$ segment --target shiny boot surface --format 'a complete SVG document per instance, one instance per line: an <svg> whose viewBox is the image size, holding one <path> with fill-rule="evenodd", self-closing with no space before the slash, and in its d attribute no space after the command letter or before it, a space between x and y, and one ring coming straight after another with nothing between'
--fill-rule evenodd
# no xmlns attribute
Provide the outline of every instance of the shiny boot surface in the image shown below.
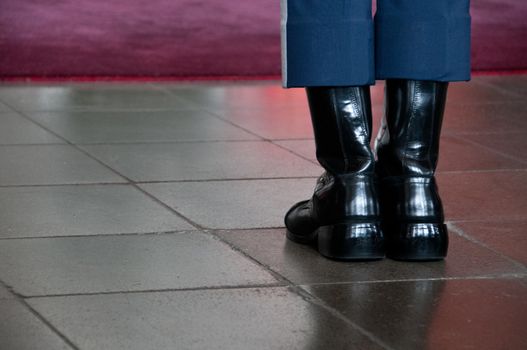
<svg viewBox="0 0 527 350"><path fill-rule="evenodd" d="M383 123L376 141L377 164L376 170L379 177L381 194L380 199L383 222L382 226L386 236L388 257L399 260L441 260L447 255L448 243L448 234L444 219L443 209L434 175L438 159L440 133L447 92L448 83L443 82L404 80L387 80L386 85L386 107Z"/></svg>
<svg viewBox="0 0 527 350"><path fill-rule="evenodd" d="M288 211L285 218L288 239L299 243L316 245L319 252L328 258L346 260L360 260L379 259L385 257L384 240L380 224L380 210L377 197L377 187L374 168L375 164L373 153L370 146L372 118L369 85L360 87L312 87L306 88L314 131L318 161L326 171L317 180L314 193L311 199L297 203Z"/></svg>

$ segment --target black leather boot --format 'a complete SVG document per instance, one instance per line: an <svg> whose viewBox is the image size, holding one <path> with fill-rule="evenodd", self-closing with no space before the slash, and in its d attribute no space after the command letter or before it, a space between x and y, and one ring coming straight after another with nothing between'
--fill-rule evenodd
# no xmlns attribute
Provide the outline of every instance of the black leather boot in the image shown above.
<svg viewBox="0 0 527 350"><path fill-rule="evenodd" d="M443 210L434 175L438 159L440 133L447 92L448 82L401 80L386 80L386 103L384 120L375 145L378 160L376 168L379 178L381 195L380 199L383 222L383 229L386 235L388 257L399 260L435 260L442 259L447 255L448 237Z"/></svg>
<svg viewBox="0 0 527 350"><path fill-rule="evenodd" d="M318 179L312 199L296 203L287 213L285 217L288 238L293 241L306 244L316 243L320 253L329 258L351 260L379 259L384 257L384 241L380 226L380 209L378 204L374 166L374 157L370 145L372 117L369 85L358 87L312 87L306 88L314 130L318 161L326 171Z"/></svg>

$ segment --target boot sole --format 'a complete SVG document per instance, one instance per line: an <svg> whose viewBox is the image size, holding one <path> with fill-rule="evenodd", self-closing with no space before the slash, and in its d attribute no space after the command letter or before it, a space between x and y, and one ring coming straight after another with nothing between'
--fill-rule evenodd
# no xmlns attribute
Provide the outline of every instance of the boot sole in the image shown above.
<svg viewBox="0 0 527 350"><path fill-rule="evenodd" d="M297 243L315 245L321 255L327 258L335 260L357 261L368 260L377 260L385 258L384 238L381 230L380 225L372 223L341 223L339 224L329 225L320 227L309 235L297 235L287 230L286 235L288 239Z"/></svg>

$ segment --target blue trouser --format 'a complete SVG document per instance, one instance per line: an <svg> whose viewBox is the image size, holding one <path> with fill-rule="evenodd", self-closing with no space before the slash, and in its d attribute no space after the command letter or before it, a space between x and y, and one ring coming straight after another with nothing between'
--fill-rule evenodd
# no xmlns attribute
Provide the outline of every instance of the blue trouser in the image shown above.
<svg viewBox="0 0 527 350"><path fill-rule="evenodd" d="M393 79L403 79L449 81L465 81L470 79L470 27L469 0L377 0L377 11L373 19L371 0L281 0L282 22L282 74L284 87L372 85L376 80Z"/></svg>

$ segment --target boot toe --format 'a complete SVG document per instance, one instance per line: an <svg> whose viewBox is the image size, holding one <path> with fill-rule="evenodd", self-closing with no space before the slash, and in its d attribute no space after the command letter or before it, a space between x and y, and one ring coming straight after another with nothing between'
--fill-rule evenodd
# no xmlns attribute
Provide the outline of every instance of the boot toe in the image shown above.
<svg viewBox="0 0 527 350"><path fill-rule="evenodd" d="M319 225L314 220L311 213L311 203L308 199L297 203L291 207L285 216L284 222L287 229L287 238L298 243L308 244L314 242L316 235L316 231Z"/></svg>

